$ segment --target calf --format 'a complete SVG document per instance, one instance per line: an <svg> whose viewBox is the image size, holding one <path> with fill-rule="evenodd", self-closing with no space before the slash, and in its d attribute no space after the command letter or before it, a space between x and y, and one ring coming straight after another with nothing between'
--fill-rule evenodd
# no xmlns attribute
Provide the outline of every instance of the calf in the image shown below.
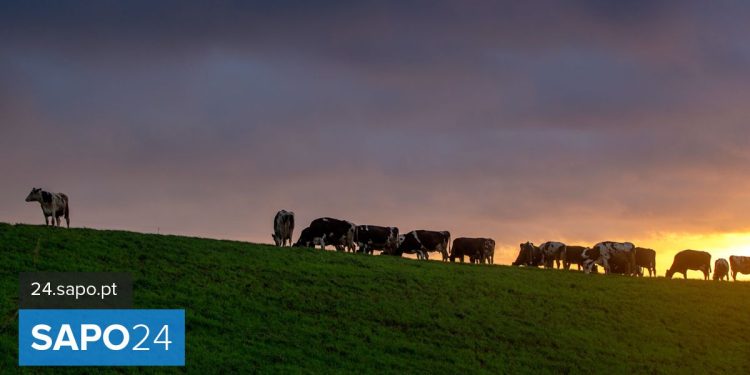
<svg viewBox="0 0 750 375"><path fill-rule="evenodd" d="M643 272L641 268L647 268L650 277L656 277L655 260L656 253L654 250L646 248L636 247L635 250L635 257L636 265L638 268L638 275L643 277Z"/></svg>
<svg viewBox="0 0 750 375"><path fill-rule="evenodd" d="M527 242L519 245L520 249L516 260L511 265L517 266L521 266L521 265L534 267L538 267L542 262L542 254L540 248L531 243L532 242Z"/></svg>
<svg viewBox="0 0 750 375"><path fill-rule="evenodd" d="M729 274L730 266L728 261L724 258L720 258L715 261L713 273L713 280L720 281L726 278L727 281L729 281Z"/></svg>
<svg viewBox="0 0 750 375"><path fill-rule="evenodd" d="M736 281L736 277L738 273L745 274L750 274L750 257L742 256L738 256L732 255L729 259L733 280Z"/></svg>
<svg viewBox="0 0 750 375"><path fill-rule="evenodd" d="M355 238L354 242L358 247L360 252L367 254L372 254L375 249L385 252L393 252L398 245L399 230L395 227L386 227L370 225L361 225L356 227Z"/></svg>
<svg viewBox="0 0 750 375"><path fill-rule="evenodd" d="M468 256L471 263L480 263L484 264L486 262L490 263L494 262L494 255L495 241L488 238L467 238L462 237L454 239L450 256L450 262L455 262L455 258L459 258L462 264L464 261L464 256Z"/></svg>
<svg viewBox="0 0 750 375"><path fill-rule="evenodd" d="M69 201L67 196L62 193L52 193L45 191L40 188L32 188L31 192L27 195L25 202L39 201L45 220L45 225L60 226L61 223L60 216L64 217L66 221L66 227L69 228L70 221L69 214ZM49 223L48 220L51 216L51 220Z"/></svg>
<svg viewBox="0 0 750 375"><path fill-rule="evenodd" d="M337 251L343 251L348 248L354 249L354 238L356 227L353 223L343 220L325 217L313 220L309 226L303 230L298 241L292 246L299 247L313 247L319 244L323 250L326 245L333 245Z"/></svg>
<svg viewBox="0 0 750 375"><path fill-rule="evenodd" d="M450 240L450 233L447 231L439 231L416 230L407 233L407 234L399 237L399 244L397 249L393 255L401 256L404 253L416 254L419 259L428 260L428 252L440 252L444 261L448 261L448 244Z"/></svg>
<svg viewBox="0 0 750 375"><path fill-rule="evenodd" d="M711 267L710 263L711 259L711 254L705 251L689 250L684 250L677 253L674 257L672 266L667 270L666 275L667 279L671 279L674 273L683 273L684 278L687 279L687 270L701 270L704 274L704 279L707 280L709 275L711 272Z"/></svg>
<svg viewBox="0 0 750 375"><path fill-rule="evenodd" d="M560 262L562 254L565 249L566 245L560 242L543 242L539 247L542 254L542 262L545 268L553 268L553 261L557 268L560 268Z"/></svg>
<svg viewBox="0 0 750 375"><path fill-rule="evenodd" d="M624 273L628 275L633 275L637 274L635 258L635 246L629 242L621 242L605 241L596 244L590 249L585 250L582 254L584 266L584 270L587 274L591 272L595 264L599 264L603 266L606 275L611 272L609 261L614 254L623 254L625 262L623 266L625 269Z"/></svg>
<svg viewBox="0 0 750 375"><path fill-rule="evenodd" d="M287 242L291 247L294 227L294 213L290 211L281 210L276 213L274 220L274 232L272 235L276 246L284 246Z"/></svg>

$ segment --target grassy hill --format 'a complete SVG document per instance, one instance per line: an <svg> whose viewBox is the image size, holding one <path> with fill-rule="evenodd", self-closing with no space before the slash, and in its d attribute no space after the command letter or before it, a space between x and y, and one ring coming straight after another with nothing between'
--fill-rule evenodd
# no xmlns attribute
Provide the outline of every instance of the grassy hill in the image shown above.
<svg viewBox="0 0 750 375"><path fill-rule="evenodd" d="M750 366L750 283L721 283L690 280L639 279L536 269L451 264L300 249L285 249L239 242L125 232L0 224L0 370L17 368L17 279L19 271L127 271L133 273L136 308L185 308L187 331L186 368L101 368L101 372L173 372L212 373L225 368L227 373L351 372L488 373L527 372L706 372L745 373ZM77 373L75 368L28 368L29 373Z"/></svg>

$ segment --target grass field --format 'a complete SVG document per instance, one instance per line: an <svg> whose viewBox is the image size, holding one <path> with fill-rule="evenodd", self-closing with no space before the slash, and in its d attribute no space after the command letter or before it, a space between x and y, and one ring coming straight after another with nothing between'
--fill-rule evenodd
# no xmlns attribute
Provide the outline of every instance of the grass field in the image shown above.
<svg viewBox="0 0 750 375"><path fill-rule="evenodd" d="M136 308L186 308L187 341L186 368L100 368L96 371L119 373L141 372L240 373L332 373L477 373L538 372L659 373L746 373L750 367L750 283L722 283L691 280L640 279L537 269L451 264L387 257L355 255L307 249L277 248L249 243L126 232L0 224L0 369L17 372L17 284L19 271L127 271L133 274ZM80 368L25 368L29 373L78 373Z"/></svg>

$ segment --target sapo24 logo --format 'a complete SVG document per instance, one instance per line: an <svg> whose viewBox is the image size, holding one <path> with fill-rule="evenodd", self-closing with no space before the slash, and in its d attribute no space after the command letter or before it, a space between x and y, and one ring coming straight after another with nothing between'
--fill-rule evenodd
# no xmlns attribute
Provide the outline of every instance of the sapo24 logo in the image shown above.
<svg viewBox="0 0 750 375"><path fill-rule="evenodd" d="M185 339L184 318L184 310L147 310L129 309L107 310L76 310L72 309L56 310L23 310L19 311L19 366L46 366L50 365L77 366L93 365L126 366L184 366L184 343Z"/></svg>

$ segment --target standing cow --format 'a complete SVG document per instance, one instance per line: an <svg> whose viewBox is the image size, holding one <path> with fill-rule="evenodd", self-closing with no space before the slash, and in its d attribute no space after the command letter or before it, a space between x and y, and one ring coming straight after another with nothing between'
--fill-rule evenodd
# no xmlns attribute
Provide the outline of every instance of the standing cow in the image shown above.
<svg viewBox="0 0 750 375"><path fill-rule="evenodd" d="M398 245L399 229L395 227L386 227L370 225L360 225L356 227L354 243L358 246L358 251L368 254L373 254L373 250L380 250L387 253L393 252Z"/></svg>
<svg viewBox="0 0 750 375"><path fill-rule="evenodd" d="M666 275L667 279L671 279L674 273L682 273L685 279L687 279L687 270L701 270L704 274L704 279L707 280L711 271L711 254L705 251L689 250L684 250L677 253L674 257L672 266L667 270Z"/></svg>
<svg viewBox="0 0 750 375"><path fill-rule="evenodd" d="M553 261L557 268L560 268L560 262L562 257L562 253L565 251L566 245L560 242L556 242L548 241L550 242L545 242L540 245L539 248L542 254L542 263L545 268L553 268Z"/></svg>
<svg viewBox="0 0 750 375"><path fill-rule="evenodd" d="M428 252L441 252L443 261L449 261L448 246L450 239L450 232L446 231L441 231L415 230L399 237L399 244L397 249L393 255L401 256L404 253L416 254L418 259L428 260Z"/></svg>
<svg viewBox="0 0 750 375"><path fill-rule="evenodd" d="M615 255L619 261L623 263L623 273L627 275L637 275L635 256L635 246L629 242L621 242L605 241L596 244L590 249L585 250L582 254L584 261L584 270L587 274L591 272L595 264L599 264L603 266L606 275L612 272L609 262Z"/></svg>
<svg viewBox="0 0 750 375"><path fill-rule="evenodd" d="M715 261L713 273L713 280L720 281L726 278L727 281L729 281L729 276L730 264L725 258L720 258Z"/></svg>
<svg viewBox="0 0 750 375"><path fill-rule="evenodd" d="M742 256L738 256L732 255L729 259L733 280L736 281L736 277L738 273L745 274L750 274L750 257Z"/></svg>
<svg viewBox="0 0 750 375"><path fill-rule="evenodd" d="M337 251L343 251L348 248L354 249L354 238L356 227L353 223L343 220L326 217L313 220L309 226L303 230L298 241L292 246L297 247L313 247L319 244L323 250L326 245L333 245Z"/></svg>
<svg viewBox="0 0 750 375"><path fill-rule="evenodd" d="M582 253L588 248L581 246L566 246L561 255L561 259L563 264L564 269L569 270L571 265L576 263L578 270L581 270L583 264L583 260Z"/></svg>
<svg viewBox="0 0 750 375"><path fill-rule="evenodd" d="M291 247L294 228L294 213L290 211L281 210L275 215L274 222L274 233L271 235L277 247L285 246L287 242Z"/></svg>
<svg viewBox="0 0 750 375"><path fill-rule="evenodd" d="M643 276L642 268L647 268L650 277L656 277L655 260L656 252L652 249L637 247L635 249L636 265L638 269L638 275Z"/></svg>
<svg viewBox="0 0 750 375"><path fill-rule="evenodd" d="M521 265L534 267L538 267L542 262L542 254L540 248L536 246L532 243L528 241L519 245L520 249L516 260L511 264L514 266L521 266Z"/></svg>
<svg viewBox="0 0 750 375"><path fill-rule="evenodd" d="M454 263L456 258L459 258L462 264L464 261L464 256L468 256L471 263L480 263L484 264L486 262L490 264L494 262L494 254L495 242L493 239L485 238L469 238L461 237L455 239L451 248L450 261Z"/></svg>
<svg viewBox="0 0 750 375"><path fill-rule="evenodd" d="M64 217L66 221L66 227L69 228L70 221L69 214L69 201L67 196L62 193L52 193L45 191L40 188L33 188L24 201L29 202L35 201L39 202L45 219L45 225L60 226L61 223L60 216ZM52 218L50 222L48 222L48 218Z"/></svg>

